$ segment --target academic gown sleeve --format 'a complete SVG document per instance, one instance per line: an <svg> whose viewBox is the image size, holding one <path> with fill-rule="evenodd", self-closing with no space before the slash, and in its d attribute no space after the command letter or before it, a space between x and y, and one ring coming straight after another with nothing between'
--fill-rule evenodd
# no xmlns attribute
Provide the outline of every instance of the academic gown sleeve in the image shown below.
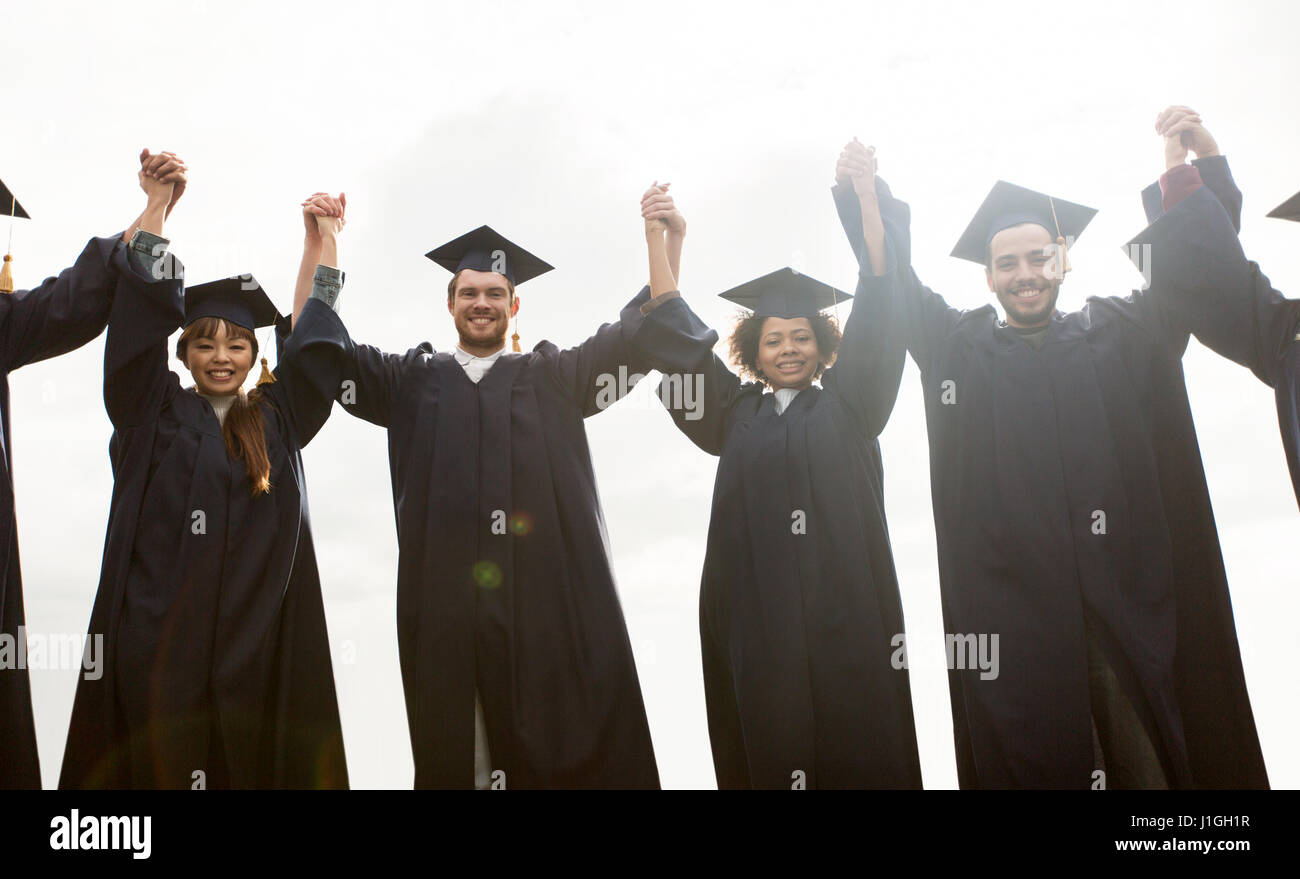
<svg viewBox="0 0 1300 879"><path fill-rule="evenodd" d="M886 270L880 277L873 273L861 232L860 206L854 214L859 232L855 253L859 261L859 278L834 365L823 376L822 387L837 394L857 420L863 436L875 437L882 431L893 409L901 380L906 350L905 334L900 331L898 281L903 270L899 263L899 253L910 253L908 235L910 212L906 204L890 197L889 216L882 207L885 230ZM888 187L881 181L877 186L888 195Z"/></svg>
<svg viewBox="0 0 1300 879"><path fill-rule="evenodd" d="M433 349L427 342L405 355L390 354L367 344L350 344L345 353L341 380L336 391L336 399L348 413L384 428L390 427L392 409L398 394L403 374L411 358L423 354L433 354Z"/></svg>
<svg viewBox="0 0 1300 879"><path fill-rule="evenodd" d="M351 360L352 342L336 311L320 299L312 297L303 307L295 324L287 315L276 323L278 357L274 383L262 386L263 392L273 401L288 425L296 445L301 448L307 445L328 419L340 386L345 367Z"/></svg>
<svg viewBox="0 0 1300 879"><path fill-rule="evenodd" d="M183 267L173 256L166 256L168 270L159 273L162 277L144 276L130 266L123 248L113 254L118 280L108 320L108 331L105 345L104 394L107 413L116 430L138 426L158 416L169 395L179 389L179 381L167 364L167 339L184 322Z"/></svg>
<svg viewBox="0 0 1300 879"><path fill-rule="evenodd" d="M113 297L115 275L126 270L125 247L119 237L92 238L72 266L34 288L0 296L0 362L7 373L23 366L72 351L96 337L105 327Z"/></svg>
<svg viewBox="0 0 1300 879"><path fill-rule="evenodd" d="M910 210L905 203L893 197L886 183L877 177L877 192L882 218L885 223L888 239L892 238L897 266L888 287L893 291L895 332L901 331L904 343L923 373L928 370L930 361L944 340L950 335L964 315L963 311L949 306L943 298L922 284L910 264L910 236L902 231L910 228ZM864 235L859 201L851 185L835 184L832 193L841 223L860 265L866 264Z"/></svg>
<svg viewBox="0 0 1300 879"><path fill-rule="evenodd" d="M1199 187L1127 244L1129 254L1146 253L1141 259L1151 267L1149 287L1130 296L1141 318L1181 354L1189 333L1218 354L1246 367L1271 386L1275 386L1279 361L1292 340L1300 310L1300 302L1285 299L1271 285L1256 264L1246 259L1227 211L1207 187Z"/></svg>
<svg viewBox="0 0 1300 879"><path fill-rule="evenodd" d="M1219 156L1194 159L1191 164L1197 168L1203 183L1219 201L1227 212L1235 230L1240 233L1243 197L1232 176L1226 157ZM1163 205L1163 192L1158 180L1152 183L1143 190L1141 196L1148 223L1153 223L1165 213Z"/></svg>
<svg viewBox="0 0 1300 879"><path fill-rule="evenodd" d="M642 301L639 295L623 307L618 321L601 325L595 333L579 345L561 351L548 359L553 377L564 394L579 404L584 417L590 417L607 408L610 402L610 391L614 390L614 400L622 397L651 367L631 342L644 318L640 307ZM620 380L621 370L628 377L626 382Z"/></svg>
<svg viewBox="0 0 1300 879"><path fill-rule="evenodd" d="M762 387L756 383L743 383L713 351L719 334L703 322L679 295L665 294L652 303L649 290L646 286L632 302L645 314L633 337L633 343L650 366L662 372L660 397L678 429L703 451L716 456L721 455L725 442L729 411L742 394L761 395Z"/></svg>

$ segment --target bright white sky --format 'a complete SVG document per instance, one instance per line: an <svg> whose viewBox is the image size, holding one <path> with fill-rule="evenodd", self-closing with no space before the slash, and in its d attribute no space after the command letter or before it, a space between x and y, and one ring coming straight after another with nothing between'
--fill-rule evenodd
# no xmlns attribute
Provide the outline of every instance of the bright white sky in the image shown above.
<svg viewBox="0 0 1300 879"><path fill-rule="evenodd" d="M1242 242L1282 291L1300 296L1300 228L1262 215L1299 187L1294 4L1153 3L803 4L775 7L700 2L511 4L138 2L13 4L5 11L7 53L0 174L35 218L15 227L17 286L30 286L70 263L90 236L122 230L144 203L134 177L140 148L176 150L191 166L191 185L166 231L195 281L251 270L286 311L300 251L299 200L319 188L349 194L342 315L356 339L400 352L425 339L449 348L455 333L443 307L446 276L421 254L463 231L487 222L558 267L521 290L523 343L575 344L616 313L647 276L637 201L652 179L669 180L689 224L681 287L699 313L726 332L731 311L713 294L786 264L844 288L856 271L828 192L840 146L854 136L877 146L882 175L913 208L914 259L921 277L959 307L989 300L980 270L946 255L994 179L1017 181L1102 210L1076 248L1060 305L1076 309L1088 294L1125 293L1141 280L1119 248L1144 225L1138 192L1164 169L1154 115L1171 102L1197 107L1228 158L1246 198ZM713 787L699 663L697 600L715 461L696 450L642 390L587 425L622 596L664 787ZM1287 477L1270 390L1193 342L1184 362L1227 566L1246 674L1272 785L1298 787L1300 759L1293 746L1300 710L1291 621L1300 618L1296 548L1300 519ZM413 777L394 635L396 549L384 432L339 411L304 454L349 765L354 787L408 787ZM102 338L73 354L11 376L17 501L30 633L84 633L96 586L111 487L101 390ZM909 633L913 695L925 786L956 786L923 421L916 369L910 361L894 416L882 437L890 524ZM74 671L32 671L44 784L56 783L75 684Z"/></svg>

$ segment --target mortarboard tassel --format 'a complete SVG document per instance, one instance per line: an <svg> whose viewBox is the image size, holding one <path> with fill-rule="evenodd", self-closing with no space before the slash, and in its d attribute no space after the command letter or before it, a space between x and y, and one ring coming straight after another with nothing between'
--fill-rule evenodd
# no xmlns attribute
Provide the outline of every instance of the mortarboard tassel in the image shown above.
<svg viewBox="0 0 1300 879"><path fill-rule="evenodd" d="M517 353L521 353L520 338L518 331L518 318L516 313L515 318L515 330L512 336L512 352Z"/></svg>
<svg viewBox="0 0 1300 879"><path fill-rule="evenodd" d="M256 385L260 386L264 384L274 383L276 379L269 367L267 358L263 355L261 358L261 371Z"/></svg>
<svg viewBox="0 0 1300 879"><path fill-rule="evenodd" d="M14 293L14 278L11 264L13 259L12 254L12 235L14 214L16 210L16 197L11 197L11 220L9 234L9 246L3 260L3 266L0 270L0 292L7 293Z"/></svg>
<svg viewBox="0 0 1300 879"><path fill-rule="evenodd" d="M1056 215L1054 200L1049 196L1049 204L1052 210L1053 218L1057 233L1056 242L1061 256L1062 274L1067 273L1071 270L1068 254L1064 237L1060 233L1059 221Z"/></svg>
<svg viewBox="0 0 1300 879"><path fill-rule="evenodd" d="M261 357L261 371L256 386L273 383L277 380L274 375L270 370L266 356L263 354ZM262 349L265 352L271 341L271 336L273 329L267 332L266 342Z"/></svg>

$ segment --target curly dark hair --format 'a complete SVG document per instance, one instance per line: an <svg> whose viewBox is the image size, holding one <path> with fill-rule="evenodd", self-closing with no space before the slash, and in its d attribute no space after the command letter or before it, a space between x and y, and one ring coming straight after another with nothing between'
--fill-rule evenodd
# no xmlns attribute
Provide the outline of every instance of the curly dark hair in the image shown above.
<svg viewBox="0 0 1300 879"><path fill-rule="evenodd" d="M764 324L768 318L742 311L738 316L736 325L729 339L730 357L743 376L771 387L772 383L760 370L757 360L758 347ZM825 368L833 363L841 338L841 332L834 318L820 312L809 319L823 364L818 366L812 377L816 379L822 375Z"/></svg>

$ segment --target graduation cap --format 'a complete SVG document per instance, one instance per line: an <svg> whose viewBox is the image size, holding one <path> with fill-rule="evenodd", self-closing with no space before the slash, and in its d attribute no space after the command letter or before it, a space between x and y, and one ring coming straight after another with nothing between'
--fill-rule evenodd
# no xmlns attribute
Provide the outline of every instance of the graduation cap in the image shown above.
<svg viewBox="0 0 1300 879"><path fill-rule="evenodd" d="M504 237L487 225L483 225L428 252L425 256L454 274L464 269L502 273L515 286L554 269L549 264Z"/></svg>
<svg viewBox="0 0 1300 879"><path fill-rule="evenodd" d="M9 241L9 246L3 260L3 266L0 270L0 292L12 293L14 289L14 281L11 265L13 257L11 253L12 237L12 219L17 218L30 219L30 215L16 200L15 196L4 183L0 180L0 212L8 214L11 219Z"/></svg>
<svg viewBox="0 0 1300 879"><path fill-rule="evenodd" d="M18 218L30 219L30 216L24 208L17 202L15 197L9 188L0 180L0 211L13 217Z"/></svg>
<svg viewBox="0 0 1300 879"><path fill-rule="evenodd" d="M1053 233L1057 244L1064 249L1067 241L1076 239L1096 214L1097 210L1000 180L994 185L954 248L951 256L988 266L989 246L994 236L1002 230L1025 223L1035 223ZM1068 257L1063 260L1063 270L1069 271Z"/></svg>
<svg viewBox="0 0 1300 879"><path fill-rule="evenodd" d="M243 274L186 288L184 325L187 327L201 318L210 317L220 318L251 331L274 324L280 317L278 310L252 274ZM264 354L261 358L262 371L257 383L259 385L275 381Z"/></svg>
<svg viewBox="0 0 1300 879"><path fill-rule="evenodd" d="M852 299L851 295L787 267L785 267L721 293L721 297L749 310L762 317L795 318L801 317L812 318L822 310Z"/></svg>
<svg viewBox="0 0 1300 879"><path fill-rule="evenodd" d="M1267 214L1268 217L1300 222L1300 193L1297 193Z"/></svg>
<svg viewBox="0 0 1300 879"><path fill-rule="evenodd" d="M464 269L500 273L516 286L552 270L553 266L509 240L488 226L483 225L428 252L425 256L454 274ZM514 352L520 351L516 314L516 331L512 337Z"/></svg>

